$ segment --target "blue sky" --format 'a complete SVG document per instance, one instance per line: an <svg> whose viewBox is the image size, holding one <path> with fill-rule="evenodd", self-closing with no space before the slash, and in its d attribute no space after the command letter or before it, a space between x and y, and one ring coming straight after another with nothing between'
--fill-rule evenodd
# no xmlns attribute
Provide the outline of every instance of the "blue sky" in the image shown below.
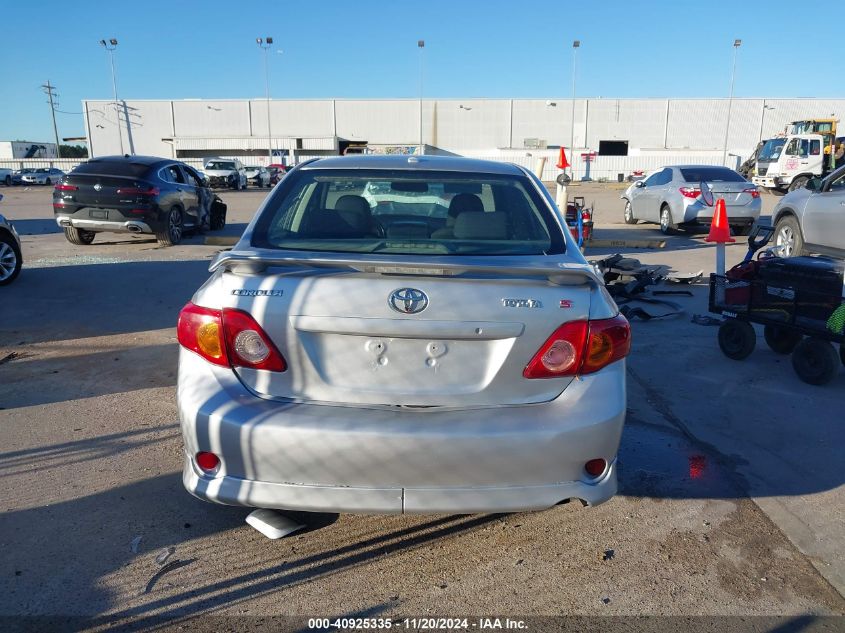
<svg viewBox="0 0 845 633"><path fill-rule="evenodd" d="M101 38L117 37L116 64L120 99L245 98L264 97L263 59L254 38L269 35L276 41L270 53L272 98L363 97L417 97L419 77L417 39L424 39L424 96L429 97L568 97L571 93L571 40L583 41L578 53L577 95L583 97L663 97L728 96L733 40L741 37L735 88L737 97L845 97L840 63L845 56L845 36L824 33L826 23L840 25L845 12L825 3L839 19L819 19L824 10L810 10L807 19L786 21L798 5L784 0L761 3L712 0L707 2L611 0L469 0L241 1L141 0L137 2L81 0L41 0L37 3L2 0L0 140L52 140L49 108L39 86L48 79L59 88L61 111L80 113L82 99L111 99L111 79L107 56L98 43ZM85 132L80 114L58 114L59 136L81 136Z"/></svg>

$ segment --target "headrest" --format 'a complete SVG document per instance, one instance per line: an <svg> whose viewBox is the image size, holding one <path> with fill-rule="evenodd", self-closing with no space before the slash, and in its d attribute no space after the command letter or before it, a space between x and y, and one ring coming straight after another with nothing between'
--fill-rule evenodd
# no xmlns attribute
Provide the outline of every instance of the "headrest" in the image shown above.
<svg viewBox="0 0 845 633"><path fill-rule="evenodd" d="M505 214L500 212L491 213L481 212L463 212L456 218L453 232L456 239L501 240L507 239L507 227Z"/></svg>
<svg viewBox="0 0 845 633"><path fill-rule="evenodd" d="M483 202L476 195L468 193L459 193L453 197L450 203L448 211L448 215L452 217L457 217L460 213L467 212L484 212Z"/></svg>
<svg viewBox="0 0 845 633"><path fill-rule="evenodd" d="M364 214L368 214L371 212L369 204L366 199L361 196L355 195L342 195L337 201L335 205L335 210L340 211L349 211Z"/></svg>

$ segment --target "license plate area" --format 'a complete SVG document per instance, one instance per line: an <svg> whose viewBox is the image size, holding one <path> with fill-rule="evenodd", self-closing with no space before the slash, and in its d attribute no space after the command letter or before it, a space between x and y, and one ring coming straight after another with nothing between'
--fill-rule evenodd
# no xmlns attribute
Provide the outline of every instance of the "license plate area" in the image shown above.
<svg viewBox="0 0 845 633"><path fill-rule="evenodd" d="M109 209L89 209L89 217L94 219L109 220Z"/></svg>

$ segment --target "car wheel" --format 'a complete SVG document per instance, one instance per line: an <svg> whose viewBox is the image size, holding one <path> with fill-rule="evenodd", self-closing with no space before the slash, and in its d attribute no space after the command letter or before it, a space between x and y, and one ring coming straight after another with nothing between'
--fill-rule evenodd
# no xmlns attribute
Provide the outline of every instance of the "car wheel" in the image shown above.
<svg viewBox="0 0 845 633"><path fill-rule="evenodd" d="M811 385L824 385L831 381L839 371L841 360L834 346L826 340L813 337L808 337L801 341L796 347L792 355L792 362L794 370L801 380Z"/></svg>
<svg viewBox="0 0 845 633"><path fill-rule="evenodd" d="M45 183L44 183L46 186L50 186L52 183L50 178L49 177L45 179Z"/></svg>
<svg viewBox="0 0 845 633"><path fill-rule="evenodd" d="M184 230L184 220L181 210L177 207L172 207L168 213L163 227L160 231L156 232L156 237L160 246L172 246L181 242Z"/></svg>
<svg viewBox="0 0 845 633"><path fill-rule="evenodd" d="M212 204L211 209L210 226L212 231L222 230L226 224L226 206L216 200Z"/></svg>
<svg viewBox="0 0 845 633"><path fill-rule="evenodd" d="M6 187L12 186L12 180L11 176L7 175L5 178L4 182Z"/></svg>
<svg viewBox="0 0 845 633"><path fill-rule="evenodd" d="M767 324L764 328L764 338L769 347L776 353L786 355L791 354L797 345L802 339L802 335L796 331L785 328Z"/></svg>
<svg viewBox="0 0 845 633"><path fill-rule="evenodd" d="M788 188L788 193L799 189L803 189L809 180L809 178L805 176L799 176L794 179Z"/></svg>
<svg viewBox="0 0 845 633"><path fill-rule="evenodd" d="M778 221L775 230L775 248L778 255L782 257L791 257L804 255L804 246L803 239L797 219L793 216L785 216Z"/></svg>
<svg viewBox="0 0 845 633"><path fill-rule="evenodd" d="M96 234L95 232L73 227L64 227L64 233L67 240L69 242L76 245L90 245L93 241Z"/></svg>
<svg viewBox="0 0 845 633"><path fill-rule="evenodd" d="M626 200L624 212L624 220L626 224L632 225L637 224L638 220L633 216L632 206L630 201Z"/></svg>
<svg viewBox="0 0 845 633"><path fill-rule="evenodd" d="M753 328L749 323L735 319L728 319L719 327L718 336L719 347L726 356L734 360L742 360L748 357L754 350L756 343L756 335Z"/></svg>
<svg viewBox="0 0 845 633"><path fill-rule="evenodd" d="M670 235L675 233L675 225L672 219L671 211L668 205L664 205L661 209L660 220L660 230L665 235Z"/></svg>
<svg viewBox="0 0 845 633"><path fill-rule="evenodd" d="M0 234L0 286L10 284L19 274L22 264L22 256L17 244L13 237L4 232Z"/></svg>

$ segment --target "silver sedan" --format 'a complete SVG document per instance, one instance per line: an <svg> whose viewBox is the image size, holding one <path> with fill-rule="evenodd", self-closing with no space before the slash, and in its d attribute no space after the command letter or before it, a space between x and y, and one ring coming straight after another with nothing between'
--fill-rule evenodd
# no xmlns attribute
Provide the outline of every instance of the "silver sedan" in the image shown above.
<svg viewBox="0 0 845 633"><path fill-rule="evenodd" d="M725 167L706 165L680 165L663 167L651 173L646 179L633 183L621 197L625 202L624 219L627 224L635 224L639 221L658 223L663 234L673 233L677 228L710 224L713 214L713 207L707 206L701 199L700 183L704 182L709 185L715 197L725 199L728 222L737 235L746 235L760 215L761 209L760 193L756 186L746 180L736 172Z"/></svg>
<svg viewBox="0 0 845 633"><path fill-rule="evenodd" d="M21 175L21 182L24 184L29 184L50 185L58 183L65 174L64 172L56 168L38 168Z"/></svg>
<svg viewBox="0 0 845 633"><path fill-rule="evenodd" d="M177 395L184 445L183 484L198 498L223 504L310 511L370 513L490 512L541 509L575 498L588 506L604 502L616 493L617 454L626 410L625 360L630 348L630 327L575 244L548 193L533 173L514 165L447 157L343 157L309 161L289 172L268 197L236 246L211 264L212 275L180 313L177 330L180 349ZM375 190L390 191L390 198L371 204L363 193Z"/></svg>
<svg viewBox="0 0 845 633"><path fill-rule="evenodd" d="M796 256L808 253L813 253L845 258L845 166L827 176L824 180L814 179L809 182L807 187L790 192L779 201L772 212L772 221L775 227L774 241L780 255L785 257Z"/></svg>

